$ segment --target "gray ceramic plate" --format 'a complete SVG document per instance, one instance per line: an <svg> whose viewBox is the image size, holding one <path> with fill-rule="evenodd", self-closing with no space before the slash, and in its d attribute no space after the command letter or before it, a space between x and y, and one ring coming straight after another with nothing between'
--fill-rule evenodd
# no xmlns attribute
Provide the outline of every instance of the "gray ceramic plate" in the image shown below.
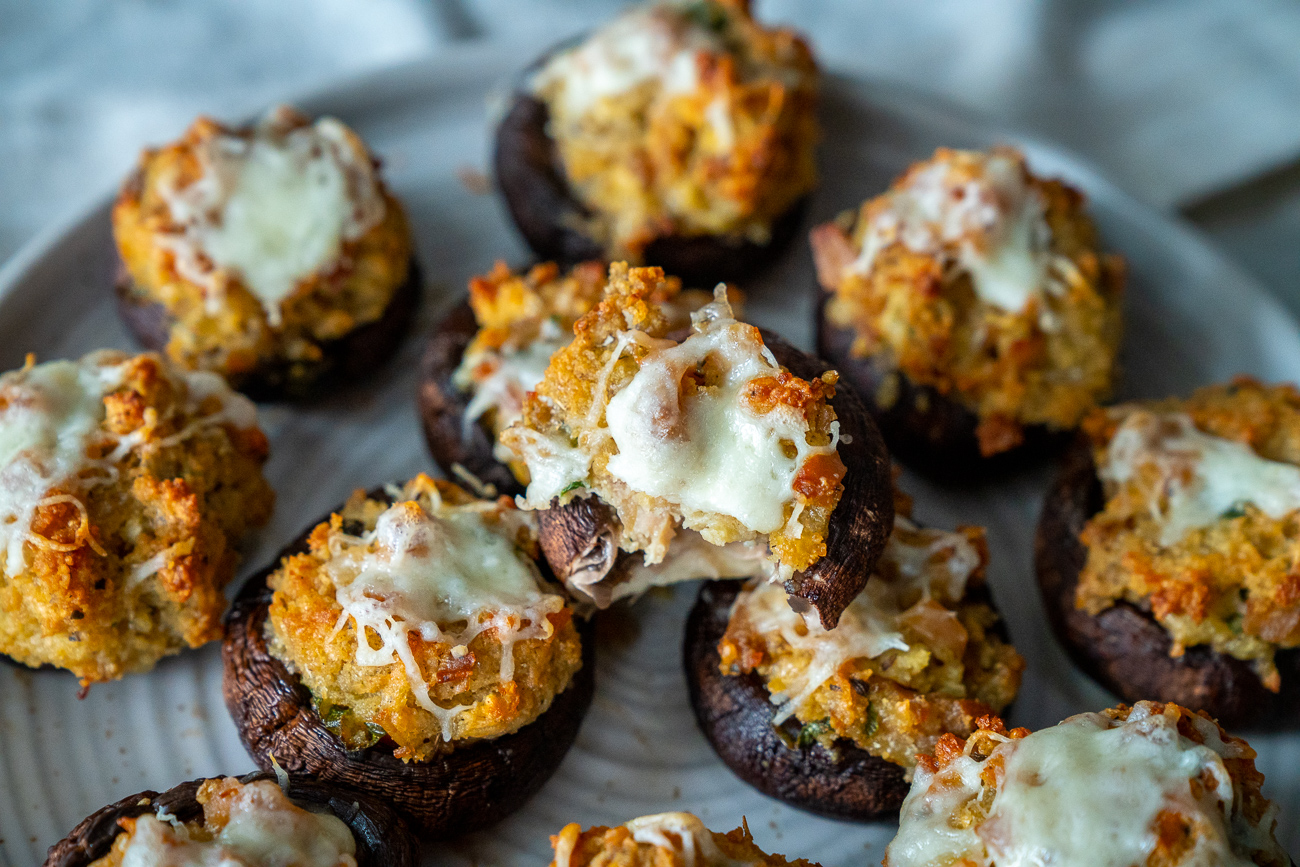
<svg viewBox="0 0 1300 867"><path fill-rule="evenodd" d="M880 191L905 166L941 145L982 147L1008 141L1025 147L1035 170L1064 177L1086 190L1108 245L1128 256L1132 271L1124 394L1131 397L1177 393L1242 371L1268 379L1300 380L1300 331L1278 304L1189 230L1133 201L1080 160L1058 148L985 125L892 86L833 75L826 84L824 180L810 217L818 222ZM893 825L858 826L809 817L741 785L715 758L693 722L678 661L681 629L694 587L642 600L624 613L622 639L601 647L597 698L576 745L556 776L525 810L492 831L428 852L429 863L538 866L551 857L547 838L569 822L615 824L635 816L668 810L695 810L713 829L729 830L745 817L763 847L832 866L879 862ZM81 701L71 675L27 672L0 665L0 862L16 867L40 863L46 848L97 807L144 788L163 789L195 776L240 773L252 768L221 702L219 649L214 645L167 661L150 674L95 688ZM424 326L497 258L522 263L527 255L496 199L467 190L457 172L486 166L493 89L527 61L529 51L496 48L451 52L433 61L399 67L299 101L307 111L334 114L356 127L384 159L387 177L409 207L427 277ZM248 545L244 572L261 565L310 521L358 488L431 470L412 405L422 327L372 386L306 409L266 408L262 415L273 445L268 475L280 494L275 519ZM991 583L1029 668L1013 722L1035 728L1115 701L1074 671L1049 635L1030 572L1031 538L1047 474L1039 471L976 490L949 492L907 478L922 519L941 527L970 522L990 527ZM110 293L113 259L106 199L83 217L33 243L0 271L0 370L19 366L28 351L47 359L133 344L114 316ZM813 268L803 244L762 281L748 285L750 318L810 347ZM1284 844L1300 852L1300 736L1254 736L1269 795L1281 803Z"/></svg>

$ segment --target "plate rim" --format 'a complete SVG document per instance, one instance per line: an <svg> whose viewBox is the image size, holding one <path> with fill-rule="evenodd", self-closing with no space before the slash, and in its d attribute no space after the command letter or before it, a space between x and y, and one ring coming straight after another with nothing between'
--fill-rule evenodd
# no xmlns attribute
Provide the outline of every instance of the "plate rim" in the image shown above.
<svg viewBox="0 0 1300 867"><path fill-rule="evenodd" d="M1050 152L1071 169L1066 180L1092 194L1104 193L1109 202L1135 221L1162 236L1162 242L1201 259L1231 277L1237 291L1249 291L1276 324L1283 325L1300 341L1300 318L1291 312L1274 292L1226 254L1212 240L1180 214L1161 211L1124 189L1090 158L1054 140L1012 124L1002 123L971 109L905 83L849 66L832 66L821 71L831 87L846 87L866 95L867 101L914 113L919 111L1028 149ZM484 68L490 69L494 79L487 92L497 96L522 66L518 60L536 53L536 43L509 40L451 44L439 48L438 53L346 76L292 93L273 101L296 105L318 115L322 104L337 103L377 89L392 91L401 83L409 90L427 86L430 81L480 77ZM86 224L110 213L121 182L84 200L42 228L0 265L0 306L10 297L47 256L56 255L61 244ZM249 119L264 110L264 106L242 116Z"/></svg>

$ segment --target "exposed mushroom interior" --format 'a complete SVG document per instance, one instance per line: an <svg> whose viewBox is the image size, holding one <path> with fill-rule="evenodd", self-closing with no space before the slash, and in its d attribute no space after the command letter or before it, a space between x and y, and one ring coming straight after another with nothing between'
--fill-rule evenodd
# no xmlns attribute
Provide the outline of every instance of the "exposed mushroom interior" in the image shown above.
<svg viewBox="0 0 1300 867"><path fill-rule="evenodd" d="M1290 861L1274 837L1277 810L1258 792L1262 777L1254 770L1254 752L1243 740L1228 735L1213 721L1174 705L1140 702L1133 707L1076 715L1055 726L1031 734L1021 728L1008 733L998 720L963 742L955 738L922 760L900 816L899 833L888 848L884 863L890 867L951 867L958 864L979 867L1032 863L1125 865L1144 864L1288 867Z"/></svg>
<svg viewBox="0 0 1300 867"><path fill-rule="evenodd" d="M119 821L123 831L115 839L110 853L88 867L138 867L142 865L172 865L186 867L205 865L246 865L250 867L289 865L296 867L356 867L356 842L348 826L333 814L310 812L294 804L272 780L258 780L243 785L235 778L204 780L195 797L203 807L203 820L183 823L162 810Z"/></svg>
<svg viewBox="0 0 1300 867"><path fill-rule="evenodd" d="M665 280L659 269L631 269L616 263L604 302L576 324L577 339L556 355L536 391L527 397L523 419L502 433L501 440L527 468L530 482L521 506L546 510L553 502L594 495L614 509L607 527L612 543L641 559L609 577L608 587L592 592L601 577L588 570L578 583L599 602L638 592L647 586L684 579L692 568L719 577L770 576L783 581L825 555L828 518L839 499L845 467L837 452L839 425L828 399L834 394L834 373L809 382L781 368L755 327L737 321L721 285L712 301L693 314L691 332L680 340L671 339L662 309L645 299Z"/></svg>

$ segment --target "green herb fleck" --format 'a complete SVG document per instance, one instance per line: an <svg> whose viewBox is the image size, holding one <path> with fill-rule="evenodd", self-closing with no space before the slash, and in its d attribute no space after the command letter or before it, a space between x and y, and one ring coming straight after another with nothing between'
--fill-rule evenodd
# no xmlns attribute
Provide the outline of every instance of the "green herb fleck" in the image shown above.
<svg viewBox="0 0 1300 867"><path fill-rule="evenodd" d="M879 727L879 718L878 713L874 705L869 703L867 707L866 719L863 725L863 737L868 738L873 737Z"/></svg>
<svg viewBox="0 0 1300 867"><path fill-rule="evenodd" d="M1232 519L1245 517L1247 501L1240 500L1235 502L1226 510L1220 515L1220 519Z"/></svg>
<svg viewBox="0 0 1300 867"><path fill-rule="evenodd" d="M797 740L797 747L808 747L819 742L824 737L833 733L829 718L803 725Z"/></svg>
<svg viewBox="0 0 1300 867"><path fill-rule="evenodd" d="M575 480L560 491L560 496L563 496L568 493L584 486L585 484L584 480Z"/></svg>
<svg viewBox="0 0 1300 867"><path fill-rule="evenodd" d="M726 11L718 4L709 0L700 0L682 7L683 16L697 26L715 33L721 34L727 28L728 18Z"/></svg>

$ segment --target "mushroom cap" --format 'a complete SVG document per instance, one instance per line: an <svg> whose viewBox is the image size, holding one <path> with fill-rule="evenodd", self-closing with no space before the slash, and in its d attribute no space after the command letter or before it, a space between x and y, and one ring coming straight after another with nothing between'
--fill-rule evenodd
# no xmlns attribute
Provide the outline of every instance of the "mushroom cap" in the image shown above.
<svg viewBox="0 0 1300 867"><path fill-rule="evenodd" d="M595 631L589 620L575 619L582 642L582 667L542 716L510 735L463 744L427 762L403 762L381 744L352 752L327 728L313 708L310 692L267 647L266 626L272 593L266 581L284 557L305 551L310 527L269 565L246 582L228 613L223 648L223 694L244 746L261 769L270 771L273 759L286 771L361 790L392 804L422 840L450 839L489 826L522 807L553 774L574 741L593 696L595 681ZM369 493L369 497L389 499L381 488Z"/></svg>
<svg viewBox="0 0 1300 867"><path fill-rule="evenodd" d="M499 493L510 495L522 493L523 488L508 468L493 456L494 443L489 433L478 423L465 424L465 415L471 396L457 389L452 379L468 346L479 329L468 301L463 301L451 309L432 331L421 360L417 396L418 409L425 437L431 454L438 466L452 479L457 475L453 467L458 464L482 482L494 485Z"/></svg>
<svg viewBox="0 0 1300 867"><path fill-rule="evenodd" d="M421 269L416 259L411 258L406 280L397 288L380 318L360 326L337 339L320 344L323 356L308 369L281 360L264 364L232 381L231 385L256 400L288 400L311 399L325 395L333 388L364 379L393 355L410 326L422 295ZM137 291L124 265L119 265L115 286L116 304L120 317L134 336L145 347L165 354L173 318L162 303L147 300Z"/></svg>
<svg viewBox="0 0 1300 867"><path fill-rule="evenodd" d="M591 214L570 192L557 147L547 132L549 112L545 104L519 87L515 90L510 108L496 130L493 161L495 177L514 221L527 243L541 259L573 264L587 260L608 258L600 244L575 229ZM749 240L713 235L664 235L645 246L643 257L646 264L657 265L691 284L710 285L719 281L736 280L764 270L788 247L800 229L811 196L804 196L773 221L768 242L760 245ZM528 68L538 69L557 49L553 49Z"/></svg>
<svg viewBox="0 0 1300 867"><path fill-rule="evenodd" d="M1088 553L1079 536L1088 520L1106 505L1088 439L1080 434L1066 451L1058 474L1047 495L1035 538L1035 573L1053 631L1079 668L1127 702L1158 700L1208 712L1225 727L1293 728L1300 724L1300 649L1279 650L1274 658L1282 680L1279 694L1266 689L1250 664L1202 645L1190 647L1179 657L1171 657L1172 637L1150 614L1122 600L1094 617L1075 607L1077 583Z"/></svg>
<svg viewBox="0 0 1300 867"><path fill-rule="evenodd" d="M831 401L839 421L841 437L837 452L847 469L843 493L830 519L827 537L827 554L810 568L796 574L785 586L794 603L816 608L823 626L833 628L842 612L864 586L887 541L893 524L893 498L890 459L879 432L853 388L841 380ZM567 583L579 575L583 584L593 583L626 567L627 558L642 555L618 551L618 525L613 509L594 496L571 500L539 513L539 535L543 551L554 573ZM797 376L810 381L833 367L827 363L799 350L771 332L761 328L763 340L778 362Z"/></svg>
<svg viewBox="0 0 1300 867"><path fill-rule="evenodd" d="M770 796L801 809L828 817L860 822L895 817L910 787L902 767L870 754L843 738L830 751L818 743L807 747L789 747L799 736L800 723L792 717L782 725L786 738L779 736L771 721L775 710L761 677L755 672L737 676L722 674L717 646L726 631L732 605L744 584L740 581L705 582L685 626L684 661L690 699L699 726L722 761L745 782Z"/></svg>
<svg viewBox="0 0 1300 867"><path fill-rule="evenodd" d="M289 776L287 794L297 805L336 816L350 828L357 845L358 867L414 867L418 862L418 846L402 819L389 806L366 793L326 784L307 778ZM44 867L83 867L108 854L114 840L122 832L117 820L155 812L159 807L183 822L202 820L203 811L195 796L204 778L180 784L165 792L144 791L124 798L93 813L76 826L65 838L50 847ZM256 772L240 777L241 784L276 777L272 773Z"/></svg>
<svg viewBox="0 0 1300 867"><path fill-rule="evenodd" d="M917 384L879 356L856 357L851 352L855 336L852 329L837 327L825 317L825 308L830 295L817 287L821 297L816 310L817 351L830 362L863 399L894 456L911 468L939 481L978 481L1008 473L1019 466L1041 460L1060 451L1069 436L1040 425L1025 426L1023 443L1010 450L987 458L980 453L976 431L980 420L972 410L931 386ZM885 384L893 378L887 391L896 396L888 407L877 402Z"/></svg>

